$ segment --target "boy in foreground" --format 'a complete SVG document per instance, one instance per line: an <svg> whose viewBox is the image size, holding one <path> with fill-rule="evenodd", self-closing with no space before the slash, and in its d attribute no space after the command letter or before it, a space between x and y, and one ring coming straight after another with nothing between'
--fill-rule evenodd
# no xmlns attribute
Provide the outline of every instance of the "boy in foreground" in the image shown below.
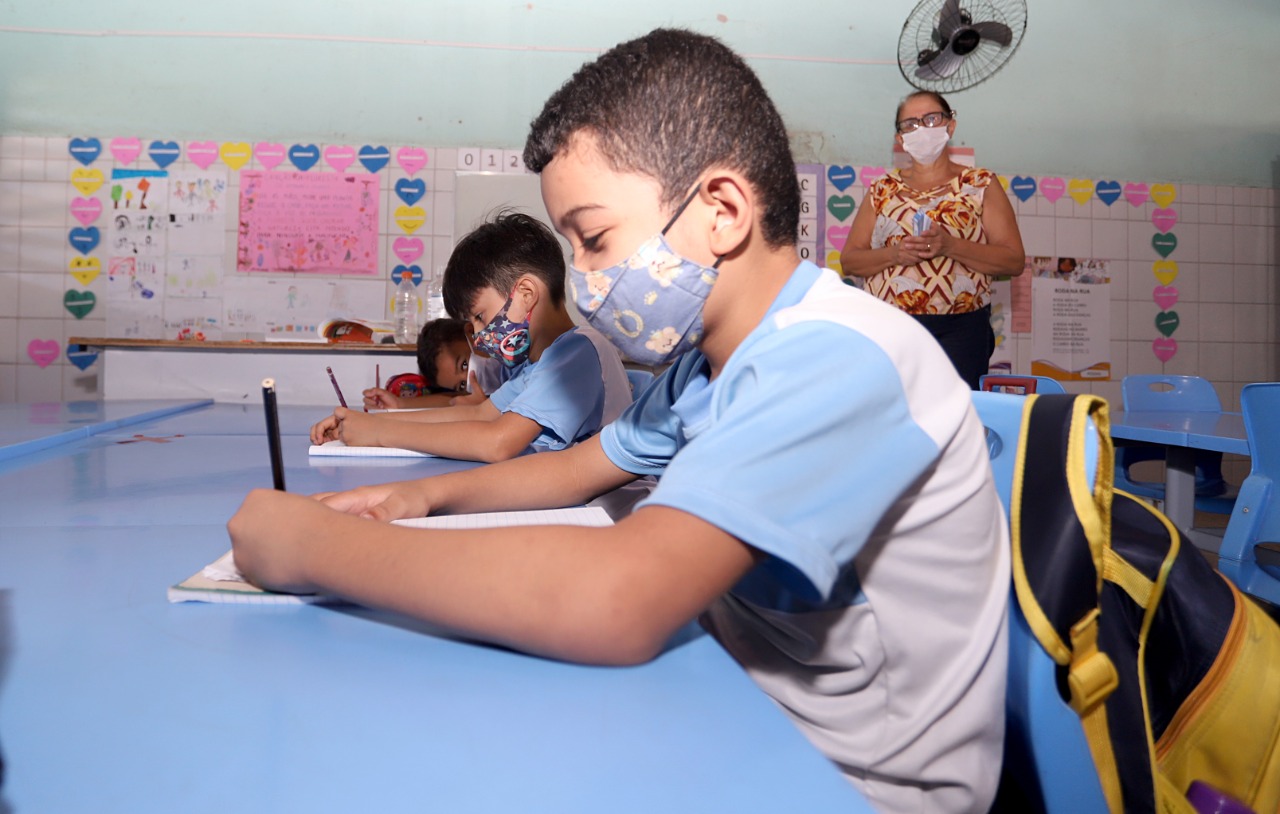
<svg viewBox="0 0 1280 814"><path fill-rule="evenodd" d="M554 95L531 127L524 162L540 175L547 212L574 249L573 296L595 325L637 362L675 361L614 424L571 449L424 480L368 487L315 500L266 490L253 491L229 525L238 565L256 583L279 590L322 591L444 624L468 635L550 657L604 664L634 664L656 656L675 629L697 617L876 808L888 811L986 811L994 793L1001 755L1009 564L1006 526L991 476L983 433L966 388L937 344L912 319L797 257L799 192L783 123L755 75L714 38L660 29L610 51L582 69ZM510 532L427 532L370 523L426 514L539 508L581 503L645 474L662 474L658 487L631 515L610 528L542 527Z"/></svg>

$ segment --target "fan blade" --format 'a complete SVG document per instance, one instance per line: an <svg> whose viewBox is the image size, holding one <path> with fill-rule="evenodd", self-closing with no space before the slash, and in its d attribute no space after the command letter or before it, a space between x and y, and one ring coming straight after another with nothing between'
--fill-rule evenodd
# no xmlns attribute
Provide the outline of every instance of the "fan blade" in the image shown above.
<svg viewBox="0 0 1280 814"><path fill-rule="evenodd" d="M973 24L972 28L985 40L990 40L1002 46L1007 47L1012 43L1013 33L1009 26L998 22L988 21Z"/></svg>
<svg viewBox="0 0 1280 814"><path fill-rule="evenodd" d="M948 78L956 72L964 61L963 57L955 53L950 49L945 49L937 53L934 58L920 65L914 74L919 78L927 80L939 80Z"/></svg>
<svg viewBox="0 0 1280 814"><path fill-rule="evenodd" d="M960 4L959 0L946 0L938 15L938 22L935 30L941 38L939 45L948 42L963 25Z"/></svg>

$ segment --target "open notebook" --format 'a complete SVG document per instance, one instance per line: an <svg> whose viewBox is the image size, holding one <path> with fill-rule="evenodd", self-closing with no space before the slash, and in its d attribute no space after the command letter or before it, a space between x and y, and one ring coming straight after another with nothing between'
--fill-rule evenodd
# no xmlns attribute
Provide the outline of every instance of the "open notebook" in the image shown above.
<svg viewBox="0 0 1280 814"><path fill-rule="evenodd" d="M246 604L307 604L337 600L320 594L298 595L267 591L246 582L236 568L232 553L229 551L199 572L168 589L168 602L199 602ZM597 506L558 509L453 515L397 520L394 524L413 528L474 529L535 525L609 526L613 523L604 509Z"/></svg>
<svg viewBox="0 0 1280 814"><path fill-rule="evenodd" d="M310 445L308 455L318 457L405 457L414 458L437 457L428 453L406 449L390 447L348 446L340 440L327 441L322 445Z"/></svg>

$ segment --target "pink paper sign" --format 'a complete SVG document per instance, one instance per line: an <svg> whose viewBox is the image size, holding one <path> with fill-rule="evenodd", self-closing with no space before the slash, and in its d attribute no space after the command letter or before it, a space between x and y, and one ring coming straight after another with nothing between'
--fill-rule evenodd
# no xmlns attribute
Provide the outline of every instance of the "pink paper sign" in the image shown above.
<svg viewBox="0 0 1280 814"><path fill-rule="evenodd" d="M373 174L359 174L242 171L241 175L240 220L236 268L241 271L300 271L318 273L378 274L379 178Z"/></svg>

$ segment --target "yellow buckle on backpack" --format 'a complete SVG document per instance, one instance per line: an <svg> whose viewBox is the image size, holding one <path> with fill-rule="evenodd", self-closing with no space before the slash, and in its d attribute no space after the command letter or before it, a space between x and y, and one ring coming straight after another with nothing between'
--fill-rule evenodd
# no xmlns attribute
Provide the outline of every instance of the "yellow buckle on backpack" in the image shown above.
<svg viewBox="0 0 1280 814"><path fill-rule="evenodd" d="M1068 671L1068 686L1071 694L1070 705L1080 716L1086 715L1102 703L1118 686L1118 673L1108 656L1097 648L1098 621L1101 609L1094 608L1071 629L1072 656Z"/></svg>

